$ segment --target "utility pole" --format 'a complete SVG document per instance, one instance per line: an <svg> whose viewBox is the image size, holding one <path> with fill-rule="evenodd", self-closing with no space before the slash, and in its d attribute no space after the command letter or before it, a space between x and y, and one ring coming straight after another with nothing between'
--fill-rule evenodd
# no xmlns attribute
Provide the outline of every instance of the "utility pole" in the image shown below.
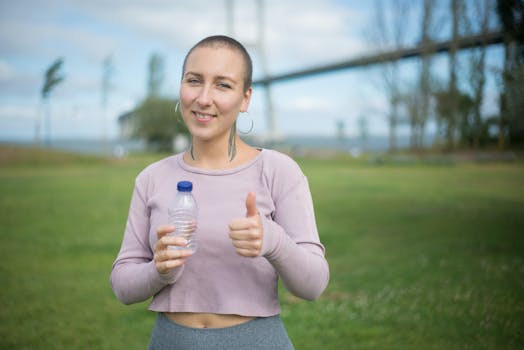
<svg viewBox="0 0 524 350"><path fill-rule="evenodd" d="M108 152L107 127L107 111L108 97L109 91L111 87L111 78L114 72L112 61L112 56L108 55L103 61L102 66L102 71L101 94L101 102L102 112L101 139L102 149L105 154L109 153Z"/></svg>
<svg viewBox="0 0 524 350"><path fill-rule="evenodd" d="M265 8L263 0L257 0L258 26L256 46L260 56L263 75L265 79L269 76L264 38L265 26ZM264 84L266 114L269 130L269 141L274 142L278 138L278 134L276 122L273 107L273 102L271 92L271 84Z"/></svg>
<svg viewBox="0 0 524 350"><path fill-rule="evenodd" d="M234 36L234 0L226 0L226 28L228 35L233 36Z"/></svg>
<svg viewBox="0 0 524 350"><path fill-rule="evenodd" d="M256 0L257 28L257 36L254 42L247 45L255 49L260 59L261 68L262 68L263 80L269 78L269 76L266 51L264 43L265 21L265 11L264 0ZM275 141L279 138L273 107L273 103L270 86L272 84L268 83L267 84L263 84L265 105L265 112L269 130L268 139L270 143ZM228 35L234 36L234 0L226 0L226 25Z"/></svg>

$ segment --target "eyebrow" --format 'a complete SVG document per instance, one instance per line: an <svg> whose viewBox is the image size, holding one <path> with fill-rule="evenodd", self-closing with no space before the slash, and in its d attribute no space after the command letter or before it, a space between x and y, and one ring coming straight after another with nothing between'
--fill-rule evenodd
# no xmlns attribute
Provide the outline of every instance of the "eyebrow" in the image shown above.
<svg viewBox="0 0 524 350"><path fill-rule="evenodd" d="M218 76L213 79L215 80L227 80L233 83L238 83L238 81L230 77L226 76ZM189 71L184 74L184 77L186 77L189 75L193 75L197 77L202 78L203 75L202 74L190 71Z"/></svg>

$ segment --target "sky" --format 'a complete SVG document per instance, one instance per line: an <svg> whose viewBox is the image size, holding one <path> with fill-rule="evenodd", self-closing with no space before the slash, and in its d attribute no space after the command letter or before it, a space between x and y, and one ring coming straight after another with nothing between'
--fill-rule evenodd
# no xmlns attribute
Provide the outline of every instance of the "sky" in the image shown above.
<svg viewBox="0 0 524 350"><path fill-rule="evenodd" d="M165 76L161 94L175 99L178 95L181 67L185 54L194 43L208 35L225 34L233 36L245 45L253 58L255 79L263 77L265 61L267 74L273 75L362 56L376 51L374 11L373 1L331 0L264 0L264 27L260 34L256 0L232 1L233 26L227 24L227 0L151 0L147 1L131 0L20 0L14 1L0 0L0 141L34 140L37 123L42 123L43 109L40 93L46 69L60 56L64 59L63 72L66 79L54 89L50 97L52 139L97 138L116 138L118 134L118 116L132 109L142 101L147 91L147 68L149 59L154 52L165 58ZM387 135L387 99L383 92L380 67L347 70L277 83L270 87L277 130L280 135L337 135L337 122L343 122L346 134L355 136L359 133L359 120L364 118L370 135ZM269 133L262 88L255 87L248 115L239 116L239 130L248 130L252 119L254 125L253 134L262 137ZM110 56L113 65L106 107L102 103L102 81L103 61ZM415 6L406 16L406 44L412 44L416 39L413 34L420 17ZM489 76L485 105L485 113L494 113L497 105L495 77ZM406 84L414 84L416 64L407 62L402 64L401 75ZM446 61L443 57L434 59L435 75L445 75ZM501 49L492 49L487 62L494 67L500 64ZM254 45L261 39L264 49ZM390 10L387 5L384 11L386 16Z"/></svg>

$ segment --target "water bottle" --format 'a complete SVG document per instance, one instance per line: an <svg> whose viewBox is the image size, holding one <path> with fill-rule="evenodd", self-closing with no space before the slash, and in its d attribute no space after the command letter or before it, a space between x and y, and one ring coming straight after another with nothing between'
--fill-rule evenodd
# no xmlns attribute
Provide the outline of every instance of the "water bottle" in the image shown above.
<svg viewBox="0 0 524 350"><path fill-rule="evenodd" d="M191 191L193 186L190 181L181 181L177 183L177 189L178 191L172 204L168 209L169 224L175 226L175 231L171 234L174 236L183 236L188 242L187 246L170 246L171 249L187 249L195 252L197 248L197 244L195 235L198 211L197 205Z"/></svg>

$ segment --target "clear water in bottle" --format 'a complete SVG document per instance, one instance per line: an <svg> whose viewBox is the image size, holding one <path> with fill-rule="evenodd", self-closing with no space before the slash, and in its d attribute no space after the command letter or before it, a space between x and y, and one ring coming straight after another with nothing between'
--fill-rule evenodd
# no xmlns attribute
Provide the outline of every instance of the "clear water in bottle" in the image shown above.
<svg viewBox="0 0 524 350"><path fill-rule="evenodd" d="M192 183L188 181L180 181L177 185L178 191L172 204L168 209L169 223L175 227L175 231L171 234L174 236L183 236L188 242L187 246L183 247L179 246L170 246L171 249L188 249L194 252L197 248L197 239L195 235L197 224L198 208L195 200L192 194Z"/></svg>

